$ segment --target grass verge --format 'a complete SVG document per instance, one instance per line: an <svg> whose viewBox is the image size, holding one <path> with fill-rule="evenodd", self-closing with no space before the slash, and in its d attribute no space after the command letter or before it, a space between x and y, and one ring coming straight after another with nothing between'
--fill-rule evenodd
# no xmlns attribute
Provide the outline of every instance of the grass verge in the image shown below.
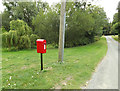
<svg viewBox="0 0 120 91"><path fill-rule="evenodd" d="M61 64L57 62L58 56L58 49L48 49L46 54L43 55L44 65L44 69L41 73L40 68L40 53L39 55L36 51L36 49L31 50L27 50L14 52L3 52L2 55L2 87L6 89L43 89L58 88L58 87L62 89L80 89L81 86L86 83L86 81L90 79L92 74L94 71L97 65L102 59L106 54L107 50L107 43L105 38L101 38L100 40L96 42L85 46L69 48L65 48L64 53L64 63Z"/></svg>

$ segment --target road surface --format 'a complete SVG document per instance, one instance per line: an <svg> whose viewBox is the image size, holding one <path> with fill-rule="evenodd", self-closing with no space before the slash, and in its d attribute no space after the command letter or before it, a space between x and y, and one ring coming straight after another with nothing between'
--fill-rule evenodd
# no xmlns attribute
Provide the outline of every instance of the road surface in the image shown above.
<svg viewBox="0 0 120 91"><path fill-rule="evenodd" d="M98 66L90 81L89 80L87 87L86 85L86 89L118 89L118 42L114 40L111 36L106 36L108 46L108 50L106 55Z"/></svg>

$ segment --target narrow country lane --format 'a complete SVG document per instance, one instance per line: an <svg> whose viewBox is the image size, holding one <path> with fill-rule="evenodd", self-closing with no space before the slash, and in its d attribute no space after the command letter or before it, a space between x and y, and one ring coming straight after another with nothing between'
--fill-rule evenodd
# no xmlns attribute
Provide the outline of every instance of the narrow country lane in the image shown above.
<svg viewBox="0 0 120 91"><path fill-rule="evenodd" d="M87 86L86 89L118 89L118 42L114 40L111 36L106 36L108 46L108 50L106 55L98 66L90 81L89 81Z"/></svg>

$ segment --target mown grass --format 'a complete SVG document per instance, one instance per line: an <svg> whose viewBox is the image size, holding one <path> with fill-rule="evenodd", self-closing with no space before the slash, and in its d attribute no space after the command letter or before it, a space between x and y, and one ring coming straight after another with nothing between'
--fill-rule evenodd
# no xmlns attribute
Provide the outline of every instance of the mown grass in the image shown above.
<svg viewBox="0 0 120 91"><path fill-rule="evenodd" d="M58 58L58 49L47 49L47 53L43 55L44 63L44 69L41 73L40 68L40 53L39 55L36 51L36 49L30 50L26 50L14 52L3 52L2 55L2 87L6 89L48 89L56 87L58 85L63 89L78 89L83 85L84 85L86 81L90 79L93 72L94 72L95 68L105 55L107 51L107 43L105 38L100 38L102 39L96 42L85 46L70 48L65 48L64 53L64 63L61 64L57 62ZM72 78L67 81L64 80L69 77L71 77ZM65 85L60 82L64 81L67 83Z"/></svg>

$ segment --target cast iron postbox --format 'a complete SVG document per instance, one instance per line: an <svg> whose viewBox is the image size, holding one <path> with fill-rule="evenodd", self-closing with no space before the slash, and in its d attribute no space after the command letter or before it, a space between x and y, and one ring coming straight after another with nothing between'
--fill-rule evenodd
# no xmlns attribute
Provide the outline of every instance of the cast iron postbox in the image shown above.
<svg viewBox="0 0 120 91"><path fill-rule="evenodd" d="M37 44L37 53L46 53L46 40L42 39L38 39L36 40Z"/></svg>

